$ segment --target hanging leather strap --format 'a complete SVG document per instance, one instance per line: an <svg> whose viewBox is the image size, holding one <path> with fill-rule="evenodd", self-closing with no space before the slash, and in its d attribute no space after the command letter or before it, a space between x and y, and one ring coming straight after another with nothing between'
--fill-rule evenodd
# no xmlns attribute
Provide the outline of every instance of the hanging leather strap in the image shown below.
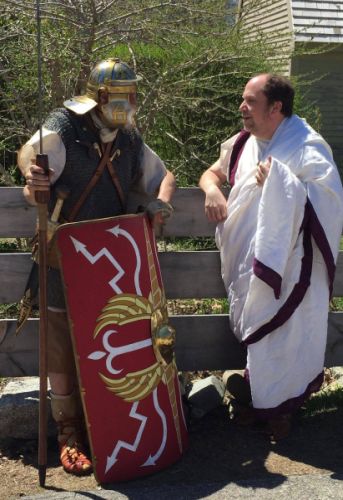
<svg viewBox="0 0 343 500"><path fill-rule="evenodd" d="M124 193L123 191L117 174L112 163L113 159L120 156L120 150L116 149L107 162L107 168L111 177L113 183L117 191L121 205L121 206L124 211L125 205L125 200Z"/></svg>
<svg viewBox="0 0 343 500"><path fill-rule="evenodd" d="M80 209L91 191L95 186L99 180L102 173L110 158L111 147L113 143L111 142L106 144L105 150L97 168L78 201L76 203L70 213L68 218L68 222L73 222Z"/></svg>

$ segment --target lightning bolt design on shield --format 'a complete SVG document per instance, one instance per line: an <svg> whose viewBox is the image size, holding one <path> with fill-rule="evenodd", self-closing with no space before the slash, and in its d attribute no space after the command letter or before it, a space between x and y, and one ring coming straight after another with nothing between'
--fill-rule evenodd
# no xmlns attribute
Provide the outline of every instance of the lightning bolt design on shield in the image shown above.
<svg viewBox="0 0 343 500"><path fill-rule="evenodd" d="M138 246L136 242L132 236L127 230L121 229L119 225L107 230L110 233L117 237L121 235L129 241L133 248L136 256L136 260L137 264L134 276L134 281L137 295L142 295L142 293L139 282L139 275L141 267L141 258Z"/></svg>
<svg viewBox="0 0 343 500"><path fill-rule="evenodd" d="M132 406L129 416L140 421L141 423L134 442L133 444L120 440L117 443L111 455L107 457L107 461L106 465L105 474L109 471L118 460L117 456L122 448L126 449L132 452L136 451L140 442L147 420L147 417L141 414L137 413L137 408L140 401L136 401Z"/></svg>
<svg viewBox="0 0 343 500"><path fill-rule="evenodd" d="M107 249L108 248L103 248L98 252L94 255L93 255L87 250L86 245L71 236L70 237L74 245L75 249L77 253L81 252L85 257L92 265L96 263L101 257L107 258L116 269L118 273L116 275L113 279L108 282L112 289L118 294L122 293L122 291L117 284L117 283L122 277L125 273L123 269L118 262L113 256Z"/></svg>
<svg viewBox="0 0 343 500"><path fill-rule="evenodd" d="M153 398L154 406L156 411L159 415L162 421L163 430L163 434L161 444L159 448L155 454L149 456L145 463L141 465L143 467L156 465L156 461L159 459L163 452L166 444L167 438L167 422L166 417L164 413L159 404L157 394L157 388L155 388L153 392Z"/></svg>

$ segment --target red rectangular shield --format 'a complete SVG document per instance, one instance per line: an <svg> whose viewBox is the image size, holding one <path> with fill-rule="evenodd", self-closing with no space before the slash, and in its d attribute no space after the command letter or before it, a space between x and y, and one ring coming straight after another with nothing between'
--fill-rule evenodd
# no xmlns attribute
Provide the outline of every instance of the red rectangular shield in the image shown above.
<svg viewBox="0 0 343 500"><path fill-rule="evenodd" d="M140 214L61 225L56 233L58 251L66 298L72 338L93 460L95 476L100 483L122 481L146 475L166 467L181 457L188 444L188 440L172 346L172 330L168 324L165 299L153 231L147 216Z"/></svg>

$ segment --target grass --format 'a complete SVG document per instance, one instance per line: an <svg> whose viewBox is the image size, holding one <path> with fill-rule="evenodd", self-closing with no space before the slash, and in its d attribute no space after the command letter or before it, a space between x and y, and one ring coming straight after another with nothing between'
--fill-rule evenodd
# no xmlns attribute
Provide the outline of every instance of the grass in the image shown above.
<svg viewBox="0 0 343 500"><path fill-rule="evenodd" d="M168 238L162 239L158 241L158 249L161 251L195 251L216 250L217 248L213 237L181 238Z"/></svg>
<svg viewBox="0 0 343 500"><path fill-rule="evenodd" d="M186 299L184 300L177 299L173 300L167 300L169 314L176 315L187 315L194 314L198 315L209 314L228 314L229 308L227 299Z"/></svg>
<svg viewBox="0 0 343 500"><path fill-rule="evenodd" d="M0 253L17 252L31 252L30 239L26 238L3 238L5 239L0 239Z"/></svg>
<svg viewBox="0 0 343 500"><path fill-rule="evenodd" d="M330 306L329 304L330 311L336 312L338 311L342 311L343 309L343 297L334 297L330 302Z"/></svg>
<svg viewBox="0 0 343 500"><path fill-rule="evenodd" d="M16 318L18 317L18 313L19 307L17 303L12 303L8 304L1 304L0 307L0 319L5 319Z"/></svg>
<svg viewBox="0 0 343 500"><path fill-rule="evenodd" d="M338 376L334 374L334 369L325 369L325 381L320 391L312 395L307 401L302 411L302 416L305 418L309 418L318 415L337 411L339 408L343 408L343 384L338 382Z"/></svg>

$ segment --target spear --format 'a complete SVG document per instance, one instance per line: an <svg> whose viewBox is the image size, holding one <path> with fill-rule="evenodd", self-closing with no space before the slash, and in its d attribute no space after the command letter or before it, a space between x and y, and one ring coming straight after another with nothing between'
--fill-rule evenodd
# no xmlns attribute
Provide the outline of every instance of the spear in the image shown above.
<svg viewBox="0 0 343 500"><path fill-rule="evenodd" d="M37 204L38 214L38 231L39 253L39 309L40 313L39 332L39 415L38 450L38 461L39 483L41 487L45 487L45 482L47 463L47 331L48 327L47 322L47 245L48 205L50 193L47 189L42 191L35 191L35 200ZM37 36L37 57L38 79L38 104L39 126L39 153L36 157L36 165L42 167L47 175L49 174L48 156L43 153L42 120L42 92L41 39L41 25L40 2L36 0Z"/></svg>

